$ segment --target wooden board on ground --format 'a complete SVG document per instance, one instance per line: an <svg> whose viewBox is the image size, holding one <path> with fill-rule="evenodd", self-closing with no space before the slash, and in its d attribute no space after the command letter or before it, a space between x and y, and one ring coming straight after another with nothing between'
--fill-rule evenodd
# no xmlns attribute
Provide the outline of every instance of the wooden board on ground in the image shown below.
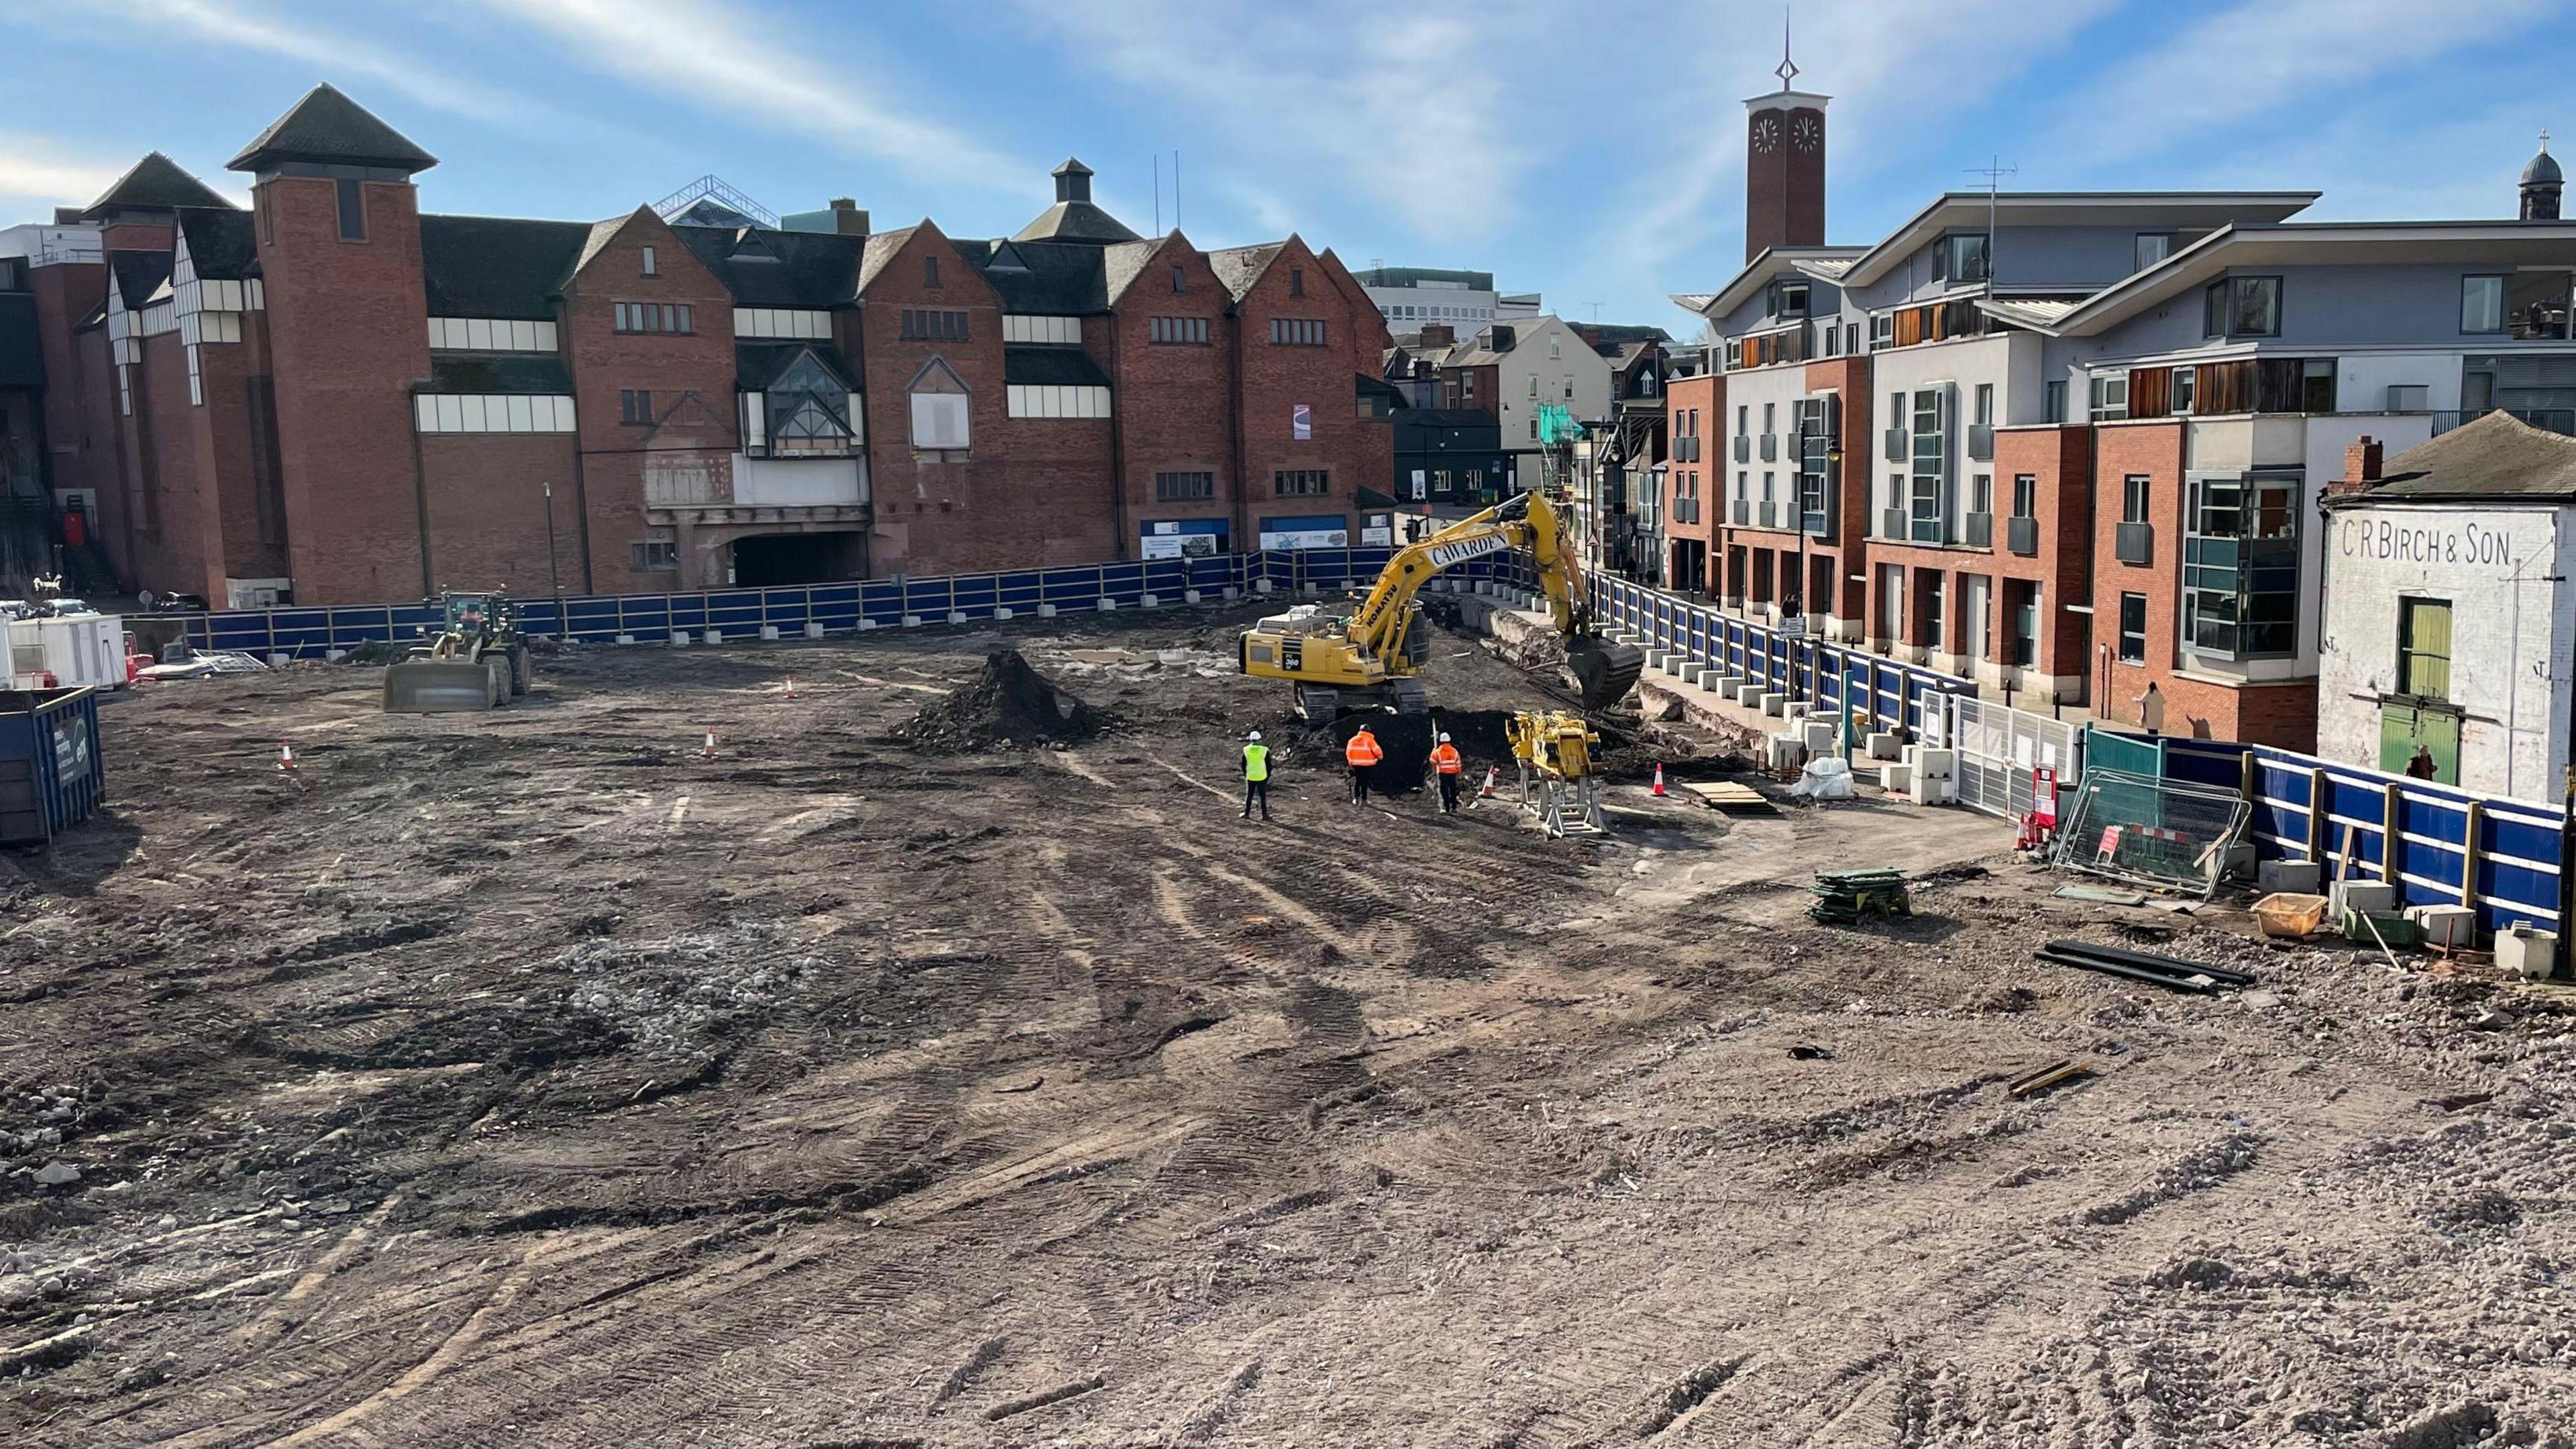
<svg viewBox="0 0 2576 1449"><path fill-rule="evenodd" d="M1752 787L1736 781L1679 782L1679 788L1702 799L1707 806L1732 814L1776 813L1776 806Z"/></svg>

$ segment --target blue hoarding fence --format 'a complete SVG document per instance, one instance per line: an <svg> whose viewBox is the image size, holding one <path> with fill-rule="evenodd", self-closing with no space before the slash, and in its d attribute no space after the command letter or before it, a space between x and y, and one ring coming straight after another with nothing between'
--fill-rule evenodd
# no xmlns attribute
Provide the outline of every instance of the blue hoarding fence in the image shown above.
<svg viewBox="0 0 2576 1449"><path fill-rule="evenodd" d="M1596 576L1589 580L1596 614L1604 625L1645 638L1650 648L1675 651L1686 659L1714 667L1844 720L1850 710L1866 711L1866 728L1889 731L1901 724L1923 737L1927 711L1938 716L1949 694L1975 695L1973 681L1873 654L1853 644L1793 636L1778 629L1729 615L1710 605L1622 579Z"/></svg>
<svg viewBox="0 0 2576 1449"><path fill-rule="evenodd" d="M815 585L670 593L528 598L517 602L523 626L530 634L593 643L663 643L675 634L755 637L765 628L796 638L815 626L828 633L902 625L908 617L930 624L995 620L1000 609L1025 619L1046 605L1062 612L1141 607L1149 595L1160 605L1181 604L1193 590L1211 600L1230 588L1249 595L1265 580L1273 592L1327 596L1368 586L1393 552L1386 545L1178 557L952 576L879 579ZM417 604L272 608L167 617L195 647L316 660L366 644L414 639L438 618L438 610ZM1528 577L1527 560L1497 557L1475 560L1448 571L1462 577Z"/></svg>

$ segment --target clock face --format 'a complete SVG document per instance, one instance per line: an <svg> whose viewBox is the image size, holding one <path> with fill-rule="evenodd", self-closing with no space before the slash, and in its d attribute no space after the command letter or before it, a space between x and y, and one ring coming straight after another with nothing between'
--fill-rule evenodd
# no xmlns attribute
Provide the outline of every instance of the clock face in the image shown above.
<svg viewBox="0 0 2576 1449"><path fill-rule="evenodd" d="M1821 144L1821 123L1819 118L1811 113L1802 113L1796 117L1791 129L1792 142L1796 150L1803 152L1814 152Z"/></svg>
<svg viewBox="0 0 2576 1449"><path fill-rule="evenodd" d="M1765 153L1777 151L1781 137L1781 126L1777 114L1764 114L1753 121L1752 140L1756 150Z"/></svg>

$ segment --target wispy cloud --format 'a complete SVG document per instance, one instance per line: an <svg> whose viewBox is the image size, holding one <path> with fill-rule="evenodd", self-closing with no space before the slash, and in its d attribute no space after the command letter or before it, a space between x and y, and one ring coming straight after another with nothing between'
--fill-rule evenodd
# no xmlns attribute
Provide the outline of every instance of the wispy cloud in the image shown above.
<svg viewBox="0 0 2576 1449"><path fill-rule="evenodd" d="M487 118L529 118L545 109L523 98L456 75L412 53L400 54L299 18L290 20L267 10L223 0L88 0L93 12L112 12L199 41L311 64L330 77L344 81L358 79L381 84L419 103L448 112Z"/></svg>
<svg viewBox="0 0 2576 1449"><path fill-rule="evenodd" d="M2112 118L2109 123L2070 125L2064 131L2084 155L2097 163L2130 159L2188 145L2205 136L2224 132L2257 149L2272 141L2296 143L2303 130L2275 138L2244 134L2243 123L2324 97L2369 100L2365 87L2389 71L2417 72L2446 53L2520 31L2548 7L2544 0L2480 0L2467 4L2431 5L2419 0L2248 0L2234 8L2171 31L2164 43L2114 67L2067 102L2066 117ZM2393 118L2403 130L2429 118L2412 115Z"/></svg>
<svg viewBox="0 0 2576 1449"><path fill-rule="evenodd" d="M710 0L479 0L560 42L565 58L699 110L736 116L780 132L800 135L844 153L876 158L920 179L1024 191L1032 169L986 145L968 132L886 103L890 82L860 72L838 54L828 67L814 57L826 49L772 44L761 37L802 31Z"/></svg>
<svg viewBox="0 0 2576 1449"><path fill-rule="evenodd" d="M1529 89L1509 83L1492 65L1505 35L1532 34L1517 3L1433 14L1343 0L1319 6L1243 7L1188 0L1023 0L1022 15L1062 40L1063 57L1135 89L1140 105L1177 110L1171 123L1204 136L1234 170L1260 177L1259 192L1316 215L1321 203L1351 188L1426 243L1455 244L1483 237L1511 221L1523 151L1508 135L1504 110L1531 101Z"/></svg>
<svg viewBox="0 0 2576 1449"><path fill-rule="evenodd" d="M72 159L58 143L42 137L0 133L0 196L47 205L84 205L99 196L131 163L130 159L121 165Z"/></svg>

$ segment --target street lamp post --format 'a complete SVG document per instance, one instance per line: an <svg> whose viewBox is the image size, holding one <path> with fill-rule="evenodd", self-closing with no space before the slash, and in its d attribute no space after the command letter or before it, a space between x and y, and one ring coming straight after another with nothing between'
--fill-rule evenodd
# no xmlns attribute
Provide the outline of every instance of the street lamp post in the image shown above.
<svg viewBox="0 0 2576 1449"><path fill-rule="evenodd" d="M557 636L559 640L568 639L568 623L565 603L561 588L557 558L556 530L552 507L551 481L541 482L541 488L545 513L549 568L549 581L556 608Z"/></svg>

